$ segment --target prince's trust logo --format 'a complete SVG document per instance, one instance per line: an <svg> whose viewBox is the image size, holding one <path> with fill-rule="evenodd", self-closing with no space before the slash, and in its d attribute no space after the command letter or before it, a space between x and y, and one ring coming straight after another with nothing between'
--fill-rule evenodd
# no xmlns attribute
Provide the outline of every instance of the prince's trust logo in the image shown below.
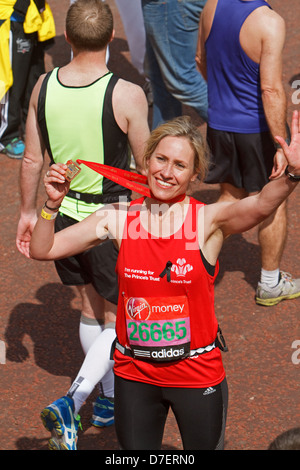
<svg viewBox="0 0 300 470"><path fill-rule="evenodd" d="M175 273L177 277L185 277L187 273L193 270L193 266L187 263L185 258L178 258L175 265L174 263L171 268L171 271Z"/></svg>

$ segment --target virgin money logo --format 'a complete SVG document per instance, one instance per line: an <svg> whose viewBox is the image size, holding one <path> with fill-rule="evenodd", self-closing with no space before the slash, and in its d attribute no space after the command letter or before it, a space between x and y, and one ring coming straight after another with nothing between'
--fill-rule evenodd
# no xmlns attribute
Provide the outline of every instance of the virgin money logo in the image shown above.
<svg viewBox="0 0 300 470"><path fill-rule="evenodd" d="M175 272L178 277L185 277L187 273L193 270L193 266L187 263L185 258L179 258L178 260L177 258L176 264L173 264L171 270L171 271Z"/></svg>
<svg viewBox="0 0 300 470"><path fill-rule="evenodd" d="M144 321L148 319L150 315L151 312L150 307L147 301L143 298L130 298L127 303L126 308L127 312L132 319L135 320L139 320Z"/></svg>

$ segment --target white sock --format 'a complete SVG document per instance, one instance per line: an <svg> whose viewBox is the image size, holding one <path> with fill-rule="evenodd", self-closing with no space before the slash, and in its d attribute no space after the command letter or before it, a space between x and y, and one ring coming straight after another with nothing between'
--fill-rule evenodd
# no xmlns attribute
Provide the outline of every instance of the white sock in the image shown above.
<svg viewBox="0 0 300 470"><path fill-rule="evenodd" d="M275 287L279 282L280 276L280 272L279 268L273 271L268 271L262 268L261 271L261 283L265 284L272 288L273 287Z"/></svg>
<svg viewBox="0 0 300 470"><path fill-rule="evenodd" d="M93 390L96 385L113 369L114 361L110 359L111 346L116 336L115 328L106 328L96 339L88 351L77 377L73 383L68 394L72 396L75 405L76 413L78 413L81 406ZM103 390L107 397L106 393L111 393L111 390Z"/></svg>
<svg viewBox="0 0 300 470"><path fill-rule="evenodd" d="M96 319L89 318L83 315L81 315L79 327L79 336L82 348L85 355L86 355L89 349L98 336L102 333L102 327Z"/></svg>

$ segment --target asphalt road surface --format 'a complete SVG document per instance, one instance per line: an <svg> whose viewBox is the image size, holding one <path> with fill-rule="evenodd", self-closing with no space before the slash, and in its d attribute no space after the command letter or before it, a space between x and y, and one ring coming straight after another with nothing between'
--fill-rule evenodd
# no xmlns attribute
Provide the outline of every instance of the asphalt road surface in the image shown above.
<svg viewBox="0 0 300 470"><path fill-rule="evenodd" d="M78 326L80 315L80 302L73 288L62 286L52 263L39 262L25 259L16 249L15 238L20 199L18 183L21 163L0 154L0 177L2 192L0 236L1 279L0 294L0 450L46 450L48 436L39 419L40 411L48 404L65 394L80 367L83 357L78 337ZM254 301L254 294L260 270L260 254L255 228L245 234L231 237L225 245L220 258L220 273L216 287L216 313L229 347L229 352L224 355L230 394L225 450L264 450L277 435L300 424L299 413L299 386L300 340L299 320L300 300L286 301L270 308L257 306ZM300 105L299 52L300 37L299 30L299 0L271 0L270 4L285 18L287 26L287 38L284 56L284 82L288 98L288 115ZM114 427L98 430L89 424L94 396L91 396L82 409L83 431L79 432L78 450L119 450ZM116 36L110 47L110 69L122 77L143 84L143 80L132 66L123 27L113 0L109 0L115 16ZM299 234L300 216L299 188L290 196L288 235L281 268L300 278ZM65 0L48 0L55 16L57 32L56 45L46 53L47 70L69 61L70 51L63 37L65 14L70 2ZM181 449L181 441L174 418L169 414L162 449L176 451ZM192 187L192 193L203 202L210 203L218 198L218 188L198 183ZM46 198L41 184L38 201L40 207ZM205 126L190 109L185 109L205 130Z"/></svg>

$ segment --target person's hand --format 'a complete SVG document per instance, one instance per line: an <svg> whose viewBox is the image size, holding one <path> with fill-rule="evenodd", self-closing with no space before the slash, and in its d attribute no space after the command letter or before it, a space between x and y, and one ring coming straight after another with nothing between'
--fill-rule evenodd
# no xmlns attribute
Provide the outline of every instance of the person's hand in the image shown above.
<svg viewBox="0 0 300 470"><path fill-rule="evenodd" d="M66 180L65 176L67 168L67 165L59 163L52 165L46 173L44 178L44 182L45 188L49 201L51 201L54 207L59 207L64 197L69 190L70 183Z"/></svg>
<svg viewBox="0 0 300 470"><path fill-rule="evenodd" d="M30 259L29 247L32 233L34 228L37 221L37 216L36 211L30 216L21 215L18 225L16 239L16 245L20 253Z"/></svg>
<svg viewBox="0 0 300 470"><path fill-rule="evenodd" d="M284 172L287 165L287 161L283 150L284 149L278 149L274 157L274 163L270 177L269 176L270 180L275 179L281 176Z"/></svg>
<svg viewBox="0 0 300 470"><path fill-rule="evenodd" d="M283 150L286 159L289 167L289 171L293 174L300 175L300 114L298 111L294 111L292 116L291 133L291 141L289 146L282 137L278 136L275 137L277 141L281 146Z"/></svg>

